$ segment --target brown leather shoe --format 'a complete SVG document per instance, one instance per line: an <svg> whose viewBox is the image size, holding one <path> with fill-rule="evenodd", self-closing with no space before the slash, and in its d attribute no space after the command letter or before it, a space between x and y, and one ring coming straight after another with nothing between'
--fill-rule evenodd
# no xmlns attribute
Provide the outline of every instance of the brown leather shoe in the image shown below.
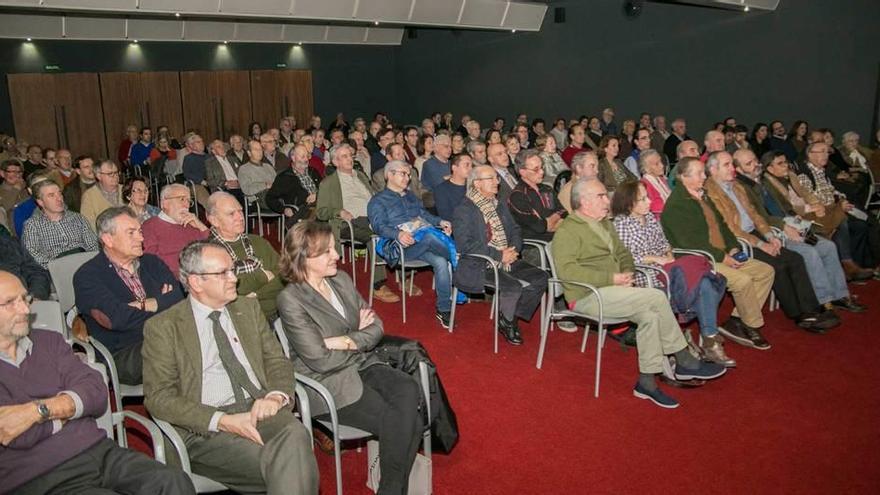
<svg viewBox="0 0 880 495"><path fill-rule="evenodd" d="M720 364L728 368L736 367L736 361L726 355L722 342L723 338L719 335L709 337L702 337L702 346L701 346L705 360L719 364Z"/></svg>
<svg viewBox="0 0 880 495"><path fill-rule="evenodd" d="M330 455L334 455L334 449L335 449L333 440L325 433L319 428L313 428L314 439L314 443L323 453Z"/></svg>
<svg viewBox="0 0 880 495"><path fill-rule="evenodd" d="M872 271L861 267L851 260L841 262L844 270L847 282L859 282L871 279L875 275Z"/></svg>
<svg viewBox="0 0 880 495"><path fill-rule="evenodd" d="M375 299L385 303L395 303L400 301L400 297L389 289L386 285L382 285L378 290L374 290L373 294Z"/></svg>

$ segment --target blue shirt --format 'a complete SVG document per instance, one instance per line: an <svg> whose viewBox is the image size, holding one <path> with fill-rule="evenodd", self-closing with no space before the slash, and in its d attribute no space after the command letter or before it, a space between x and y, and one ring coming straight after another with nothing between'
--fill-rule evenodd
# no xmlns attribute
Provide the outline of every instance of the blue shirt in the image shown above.
<svg viewBox="0 0 880 495"><path fill-rule="evenodd" d="M720 184L722 189L735 205L740 216L741 227L744 232L750 233L755 229L755 225L736 195L733 189L733 183L725 183Z"/></svg>
<svg viewBox="0 0 880 495"><path fill-rule="evenodd" d="M432 190L443 182L445 177L451 175L451 167L449 162L441 162L435 155L430 158L423 164L421 180L424 187L428 190Z"/></svg>
<svg viewBox="0 0 880 495"><path fill-rule="evenodd" d="M435 207L440 217L445 220L452 221L455 208L464 200L468 186L462 185L458 185L446 180L437 186L434 190Z"/></svg>
<svg viewBox="0 0 880 495"><path fill-rule="evenodd" d="M23 233L25 222L30 219L37 206L34 199L31 196L27 199L16 206L13 213L13 221L16 234L20 237Z"/></svg>
<svg viewBox="0 0 880 495"><path fill-rule="evenodd" d="M206 154L188 153L184 159L183 168L183 172L185 179L191 181L196 184L199 184L206 180L206 170L205 163L209 155Z"/></svg>
<svg viewBox="0 0 880 495"><path fill-rule="evenodd" d="M422 203L411 191L407 190L403 193L396 192L387 187L372 197L368 204L367 211L372 230L381 237L395 240L399 231L398 226L419 217L434 226L438 226L441 218L431 214L425 209Z"/></svg>
<svg viewBox="0 0 880 495"><path fill-rule="evenodd" d="M133 145L130 152L130 161L131 165L141 165L148 162L149 160L150 153L154 146L153 142L146 145L139 141Z"/></svg>

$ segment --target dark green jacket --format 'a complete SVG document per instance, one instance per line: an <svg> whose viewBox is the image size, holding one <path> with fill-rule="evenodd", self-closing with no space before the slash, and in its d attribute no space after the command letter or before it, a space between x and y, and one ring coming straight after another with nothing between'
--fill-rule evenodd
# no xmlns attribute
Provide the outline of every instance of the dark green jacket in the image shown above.
<svg viewBox="0 0 880 495"><path fill-rule="evenodd" d="M711 254L717 262L721 262L729 251L739 246L735 236L729 229L714 204L705 195L703 200L709 205L714 214L724 240L725 249L721 250L711 245L709 239L709 228L702 209L697 200L693 198L683 185L678 184L673 189L665 205L661 218L661 224L668 240L673 248L694 249L704 250Z"/></svg>
<svg viewBox="0 0 880 495"><path fill-rule="evenodd" d="M598 287L612 286L614 273L634 272L635 267L633 257L620 240L611 221L607 219L600 221L589 221L574 212L563 220L554 236L551 246L552 255L559 278L586 283ZM589 294L588 290L577 286L564 285L565 300L572 302L581 299ZM593 228L601 228L607 231L611 240L610 245L594 232Z"/></svg>

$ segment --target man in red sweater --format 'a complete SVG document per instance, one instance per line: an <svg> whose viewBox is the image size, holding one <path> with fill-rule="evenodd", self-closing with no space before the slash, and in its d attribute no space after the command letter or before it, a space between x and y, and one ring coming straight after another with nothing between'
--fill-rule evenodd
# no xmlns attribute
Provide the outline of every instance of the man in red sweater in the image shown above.
<svg viewBox="0 0 880 495"><path fill-rule="evenodd" d="M183 248L193 241L207 239L210 230L189 209L192 204L192 200L189 188L180 184L171 184L164 187L160 194L160 204L162 211L159 215L148 220L142 225L142 229L144 240L144 252L156 255L167 265L177 278L179 265L178 257Z"/></svg>
<svg viewBox="0 0 880 495"><path fill-rule="evenodd" d="M569 138L570 144L562 151L561 156L565 163L570 166L575 155L581 151L585 151L584 146L586 136L584 128L580 124L575 124L569 128Z"/></svg>

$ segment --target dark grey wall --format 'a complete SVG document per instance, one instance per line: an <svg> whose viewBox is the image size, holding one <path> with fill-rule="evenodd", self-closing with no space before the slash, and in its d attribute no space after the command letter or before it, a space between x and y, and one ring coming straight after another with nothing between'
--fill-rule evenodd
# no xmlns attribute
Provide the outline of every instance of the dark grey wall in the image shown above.
<svg viewBox="0 0 880 495"><path fill-rule="evenodd" d="M273 69L281 62L291 69L312 69L315 110L327 118L340 109L355 115L371 115L379 108L391 108L394 92L394 86L390 76L393 72L394 47L376 47L337 45L305 45L296 48L289 45L251 44L240 44L141 42L133 49L125 42L36 41L28 45L18 40L0 40L0 89L0 131L12 131L12 118L5 73L43 72L45 65L57 65L65 72L151 71L172 70Z"/></svg>
<svg viewBox="0 0 880 495"><path fill-rule="evenodd" d="M746 13L675 4L648 2L641 17L629 20L622 15L621 0L553 1L540 33L503 33L420 30L416 40L405 40L395 59L397 90L395 101L403 119L410 122L432 111L469 112L485 124L498 114L509 118L519 111L548 118L598 114L604 106L613 106L620 117L637 117L640 111L687 117L693 135L730 114L747 123L778 118L790 124L794 119L807 119L814 125L831 127L839 131L854 129L865 134L870 130L878 75L880 39L880 3L876 0L782 0L777 11L770 13ZM567 23L553 23L553 7L566 7Z"/></svg>
<svg viewBox="0 0 880 495"><path fill-rule="evenodd" d="M401 47L323 46L306 44L298 55L289 45L230 44L228 58L218 58L216 44L141 42L142 58L127 57L128 43L37 41L29 52L19 40L0 40L0 73L42 71L45 64L57 64L65 71L240 69L274 68L280 62L290 67L312 69L316 110L326 119L341 110L350 117L386 110L399 122L416 122L432 111L468 112L485 124L498 114L510 118L519 111L548 118L596 114L605 106L615 106L619 119L637 116L640 111L687 117L694 136L722 117L733 114L741 122L806 119L814 126L828 126L841 131L854 129L866 136L870 131L878 83L880 35L880 3L876 0L782 0L778 11L745 13L675 4L648 2L640 19L629 20L622 15L621 0L553 1L540 33L510 33L419 29L417 39L405 38ZM12 128L6 83L0 84L0 131ZM553 6L567 8L567 23L553 24Z"/></svg>

